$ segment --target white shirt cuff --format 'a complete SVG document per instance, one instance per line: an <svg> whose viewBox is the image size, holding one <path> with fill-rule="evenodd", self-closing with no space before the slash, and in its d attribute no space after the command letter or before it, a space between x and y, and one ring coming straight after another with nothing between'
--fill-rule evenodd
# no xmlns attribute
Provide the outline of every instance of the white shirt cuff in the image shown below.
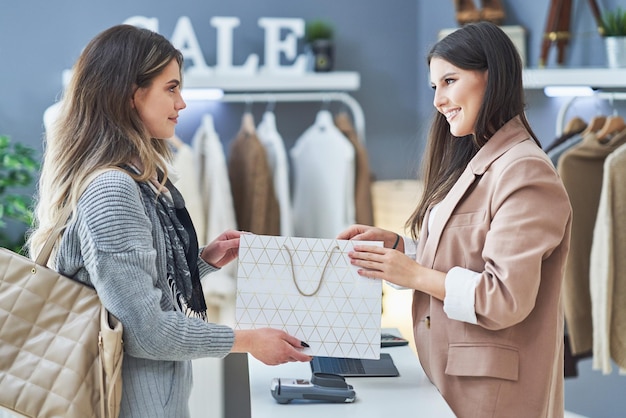
<svg viewBox="0 0 626 418"><path fill-rule="evenodd" d="M409 237L402 237L404 244L404 254L408 256L414 260L416 259L417 245L418 241L414 240ZM387 284L393 288L400 290L415 290L410 288L402 286L386 281Z"/></svg>
<svg viewBox="0 0 626 418"><path fill-rule="evenodd" d="M417 247L418 241L413 239L409 237L402 237L404 245L404 254L415 260L416 258Z"/></svg>
<svg viewBox="0 0 626 418"><path fill-rule="evenodd" d="M475 290L478 284L480 278L480 274L470 270L459 267L454 267L447 273L445 281L445 287L446 295L444 299L444 311L449 318L474 324L476 324L477 320L475 310Z"/></svg>

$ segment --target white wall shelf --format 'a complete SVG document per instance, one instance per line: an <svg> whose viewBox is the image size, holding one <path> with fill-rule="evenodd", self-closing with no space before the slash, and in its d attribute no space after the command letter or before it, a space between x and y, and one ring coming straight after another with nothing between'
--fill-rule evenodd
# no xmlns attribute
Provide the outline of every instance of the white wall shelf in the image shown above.
<svg viewBox="0 0 626 418"><path fill-rule="evenodd" d="M346 92L357 90L360 86L360 74L356 72L341 72L334 71L325 73L317 72L310 72L295 75L257 74L251 76L239 75L194 74L193 72L184 73L184 89L220 89L224 91L224 96L219 100L227 102L252 102L256 101L273 102L310 102L339 101L348 106L352 113L356 130L362 140L365 141L365 124L363 111L359 103Z"/></svg>
<svg viewBox="0 0 626 418"><path fill-rule="evenodd" d="M274 92L313 91L354 91L360 88L360 74L356 72L332 72L324 73L307 73L295 75L257 74L250 76L241 75L231 76L214 74L210 75L199 75L187 72L184 77L184 88L218 88L228 92Z"/></svg>
<svg viewBox="0 0 626 418"><path fill-rule="evenodd" d="M598 68L559 68L531 69L524 69L523 76L523 81L525 89L541 89L547 86L589 86L594 88L611 89L626 88L626 68L620 69Z"/></svg>
<svg viewBox="0 0 626 418"><path fill-rule="evenodd" d="M610 100L617 99L624 100L619 91L623 89L626 90L626 68L611 69L609 68L553 68L537 69L525 68L523 71L523 84L525 89L542 89L548 86L586 86L599 89L602 92L597 92L591 97ZM577 96L571 96L561 106L558 113L556 123L556 137L561 136L564 128L566 115L569 108L576 99L580 98Z"/></svg>

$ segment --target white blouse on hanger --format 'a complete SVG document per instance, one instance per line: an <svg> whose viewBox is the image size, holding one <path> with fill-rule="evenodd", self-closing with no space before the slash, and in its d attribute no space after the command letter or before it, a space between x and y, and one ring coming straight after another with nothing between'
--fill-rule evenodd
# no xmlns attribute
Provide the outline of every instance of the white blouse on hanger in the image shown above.
<svg viewBox="0 0 626 418"><path fill-rule="evenodd" d="M355 223L355 150L351 143L334 124L331 113L325 109L317 113L315 123L299 137L290 152L294 176L293 209L294 230L296 237L335 238L338 233Z"/></svg>
<svg viewBox="0 0 626 418"><path fill-rule="evenodd" d="M178 138L175 136L167 141L175 147L175 152L172 164L173 173L171 173L171 180L183 197L185 201L185 206L194 225L199 243L204 243L204 239L205 219L202 200L201 199L199 179L197 175L194 152L190 146Z"/></svg>
<svg viewBox="0 0 626 418"><path fill-rule="evenodd" d="M192 140L192 146L197 160L195 165L198 170L201 197L203 202L205 221L204 242L199 242L201 246L213 240L225 230L237 228L228 172L223 146L214 128L213 119L210 114L204 114L201 123ZM222 298L228 299L234 297L236 276L236 263L229 263L219 271L212 273L208 279L203 281L203 288L209 304L215 301L218 305Z"/></svg>
<svg viewBox="0 0 626 418"><path fill-rule="evenodd" d="M280 233L284 236L293 236L293 226L291 204L291 197L289 187L289 171L287 155L284 145L283 138L277 130L276 125L275 114L270 111L266 111L263 116L262 120L257 127L257 136L265 148L269 165L272 172L274 188L278 202L280 211Z"/></svg>

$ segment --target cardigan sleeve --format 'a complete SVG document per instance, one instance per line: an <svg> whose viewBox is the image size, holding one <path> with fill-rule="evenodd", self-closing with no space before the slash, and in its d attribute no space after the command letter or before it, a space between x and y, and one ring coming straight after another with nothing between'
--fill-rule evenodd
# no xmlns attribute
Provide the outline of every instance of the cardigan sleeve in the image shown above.
<svg viewBox="0 0 626 418"><path fill-rule="evenodd" d="M234 332L231 328L205 322L197 318L190 318L180 312L163 308L161 289L157 285L157 254L153 241L152 225L145 211L137 184L128 174L112 171L99 176L88 188L80 200L76 218L75 231L80 242L79 251L89 278L105 307L122 322L124 329L125 351L132 356L160 360L184 360L208 356L222 357L229 353L234 341Z"/></svg>

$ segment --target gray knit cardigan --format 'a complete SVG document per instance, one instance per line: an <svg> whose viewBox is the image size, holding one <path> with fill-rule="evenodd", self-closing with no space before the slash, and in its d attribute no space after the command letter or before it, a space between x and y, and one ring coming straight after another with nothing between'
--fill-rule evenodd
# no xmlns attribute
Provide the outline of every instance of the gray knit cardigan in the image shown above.
<svg viewBox="0 0 626 418"><path fill-rule="evenodd" d="M88 187L79 200L78 208L64 233L57 256L57 269L63 274L92 285L96 290L104 306L123 323L124 329L123 393L120 418L161 417L181 418L189 416L188 403L192 382L191 359L205 357L223 357L229 353L234 341L234 331L229 327L208 323L196 318L190 318L175 309L166 276L166 254L165 241L155 206L144 204L137 184L129 175L120 171L107 171L97 177ZM200 277L215 270L199 257Z"/></svg>

